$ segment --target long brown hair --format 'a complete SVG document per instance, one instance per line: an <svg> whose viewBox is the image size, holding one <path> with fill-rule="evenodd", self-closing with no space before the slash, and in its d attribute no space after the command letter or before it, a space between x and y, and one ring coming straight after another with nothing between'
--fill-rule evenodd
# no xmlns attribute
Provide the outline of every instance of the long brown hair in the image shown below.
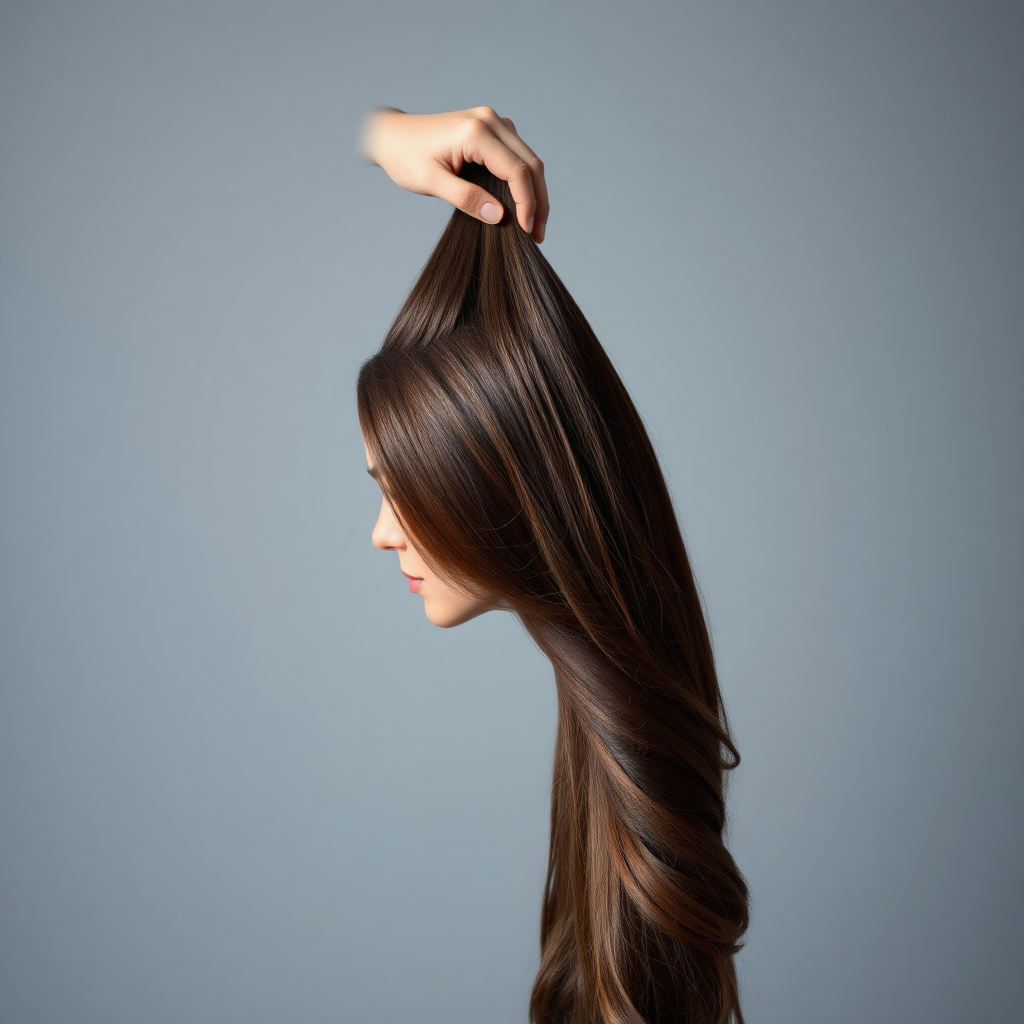
<svg viewBox="0 0 1024 1024"><path fill-rule="evenodd" d="M541 962L529 1005L534 1024L743 1024L733 958L748 922L748 887L723 842L725 811L723 776L739 760L724 713L706 622L667 487L645 428L624 386L581 312L534 242L510 217L491 227L456 210L378 352L362 366L358 383L359 421L383 485L402 524L423 555L452 579L470 582L513 610L554 666L559 711L552 788L549 865L541 918ZM473 164L462 171L514 210L507 186Z"/></svg>

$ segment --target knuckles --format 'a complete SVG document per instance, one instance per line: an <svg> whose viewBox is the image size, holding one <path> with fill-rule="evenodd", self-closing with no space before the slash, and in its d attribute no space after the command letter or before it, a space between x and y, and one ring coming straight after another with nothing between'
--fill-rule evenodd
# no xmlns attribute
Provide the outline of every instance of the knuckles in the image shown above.
<svg viewBox="0 0 1024 1024"><path fill-rule="evenodd" d="M490 130L484 122L476 118L469 118L464 123L462 129L463 141L471 142L477 141L490 134Z"/></svg>

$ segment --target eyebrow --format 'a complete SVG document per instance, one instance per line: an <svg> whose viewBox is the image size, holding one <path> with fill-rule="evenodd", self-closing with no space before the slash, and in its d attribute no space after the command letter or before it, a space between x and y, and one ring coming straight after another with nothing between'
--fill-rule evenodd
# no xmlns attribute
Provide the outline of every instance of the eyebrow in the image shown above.
<svg viewBox="0 0 1024 1024"><path fill-rule="evenodd" d="M376 467L368 467L367 470L368 474L375 480L379 480L379 475Z"/></svg>

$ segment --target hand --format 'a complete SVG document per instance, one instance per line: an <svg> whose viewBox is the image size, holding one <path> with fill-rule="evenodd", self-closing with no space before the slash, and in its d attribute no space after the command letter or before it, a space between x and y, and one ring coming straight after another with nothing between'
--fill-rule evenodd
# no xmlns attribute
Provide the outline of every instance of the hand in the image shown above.
<svg viewBox="0 0 1024 1024"><path fill-rule="evenodd" d="M468 214L487 223L497 223L503 215L501 204L485 190L456 176L466 161L484 165L497 177L508 182L516 207L517 222L538 242L543 241L549 208L543 163L519 137L510 118L500 118L491 107L478 107L449 113L413 115L394 109L379 109L370 113L364 125L362 148L365 156L383 168L392 180L409 191L439 197Z"/></svg>

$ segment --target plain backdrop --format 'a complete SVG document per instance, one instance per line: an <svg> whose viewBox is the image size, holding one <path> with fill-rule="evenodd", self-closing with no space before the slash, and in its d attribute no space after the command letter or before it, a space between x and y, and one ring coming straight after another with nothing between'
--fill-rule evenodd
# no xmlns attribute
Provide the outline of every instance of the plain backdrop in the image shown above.
<svg viewBox="0 0 1024 1024"><path fill-rule="evenodd" d="M380 496L366 474L352 397L356 370L378 343L449 215L444 203L402 192L355 153L359 120L375 104L428 112L490 103L546 161L553 207L545 253L589 317L644 414L668 475L712 625L723 690L744 763L731 780L731 847L753 890L752 926L738 965L750 1024L1021 1021L1024 439L1024 14L1014 2L412 2L1 2L0 32L0 1018L5 1024L522 1023L537 959L554 715L551 670L513 620L496 612L450 632L431 627L389 555L368 542Z"/></svg>

